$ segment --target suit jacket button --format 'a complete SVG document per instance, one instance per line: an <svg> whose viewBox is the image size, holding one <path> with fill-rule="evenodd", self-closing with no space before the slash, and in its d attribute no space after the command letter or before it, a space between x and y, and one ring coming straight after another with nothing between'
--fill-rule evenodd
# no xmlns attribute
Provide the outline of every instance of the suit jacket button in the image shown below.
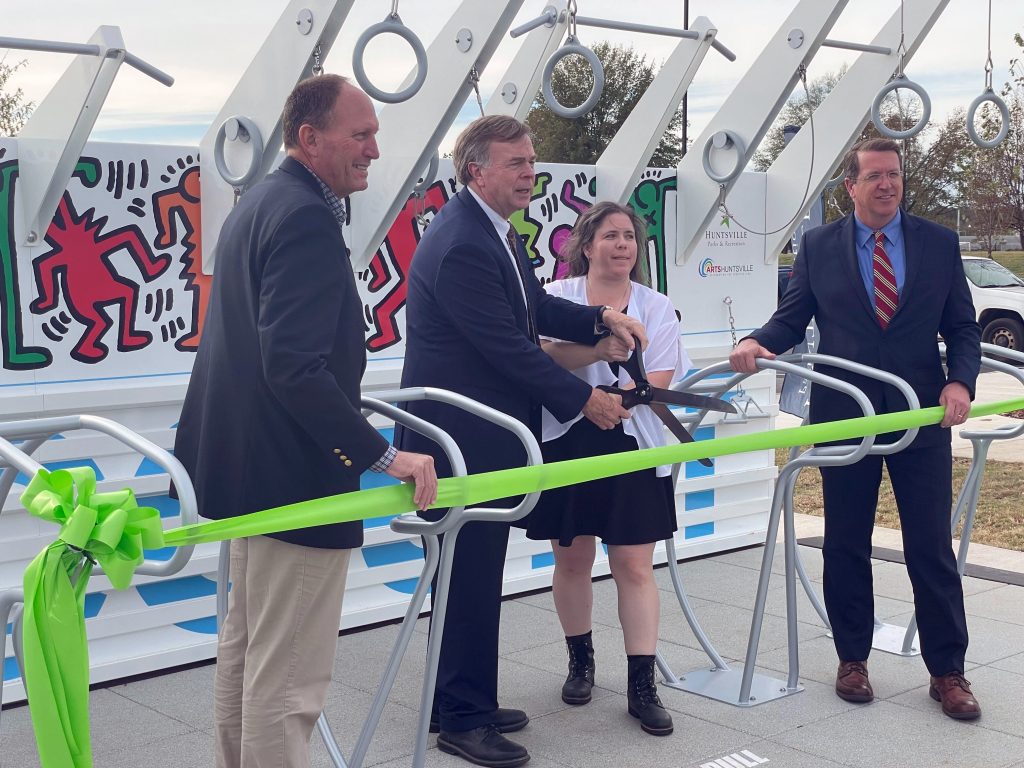
<svg viewBox="0 0 1024 768"><path fill-rule="evenodd" d="M351 467L353 463L351 460L345 460L344 464L349 467Z"/></svg>
<svg viewBox="0 0 1024 768"><path fill-rule="evenodd" d="M340 454L341 452L342 451L338 448L334 448L333 451L336 454Z"/></svg>

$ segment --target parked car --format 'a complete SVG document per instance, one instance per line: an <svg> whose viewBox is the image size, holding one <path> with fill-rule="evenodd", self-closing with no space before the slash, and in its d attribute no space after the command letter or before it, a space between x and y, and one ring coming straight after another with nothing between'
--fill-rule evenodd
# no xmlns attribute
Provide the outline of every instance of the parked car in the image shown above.
<svg viewBox="0 0 1024 768"><path fill-rule="evenodd" d="M1017 351L1024 350L1024 280L1011 271L992 259L965 255L962 259L982 331L982 341Z"/></svg>
<svg viewBox="0 0 1024 768"><path fill-rule="evenodd" d="M779 264L778 269L778 291L777 296L780 301L789 283L793 269L792 265L785 265Z"/></svg>

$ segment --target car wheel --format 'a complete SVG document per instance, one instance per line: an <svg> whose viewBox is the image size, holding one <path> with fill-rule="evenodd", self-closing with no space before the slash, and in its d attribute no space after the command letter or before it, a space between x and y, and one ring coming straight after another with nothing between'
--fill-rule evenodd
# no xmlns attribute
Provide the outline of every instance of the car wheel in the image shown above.
<svg viewBox="0 0 1024 768"><path fill-rule="evenodd" d="M1012 317L1000 317L988 323L984 329L982 337L983 342L1017 351L1024 349L1024 324Z"/></svg>

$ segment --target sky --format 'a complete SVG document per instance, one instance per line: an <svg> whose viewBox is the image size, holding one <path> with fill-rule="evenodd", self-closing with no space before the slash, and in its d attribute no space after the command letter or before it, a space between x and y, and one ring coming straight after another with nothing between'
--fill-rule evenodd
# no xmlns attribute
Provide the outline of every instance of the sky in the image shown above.
<svg viewBox="0 0 1024 768"><path fill-rule="evenodd" d="M100 24L119 26L129 51L172 75L177 82L170 89L124 65L93 130L93 140L196 145L287 4L284 0L176 0L172 2L133 0L2 0L5 36L85 43ZM988 28L986 0L951 0L907 68L907 75L925 87L932 99L932 122L942 121L955 107L965 108L983 91ZM711 50L689 89L690 138L696 137L795 6L798 0L690 0L690 17L707 16L718 29L718 39L738 55L732 64ZM577 0L580 15L666 26L683 27L683 0L646 0L625 4L618 0ZM28 65L13 76L9 86L22 88L29 100L41 101L69 63L69 55L0 49L0 58L10 64L26 58ZM1024 32L1024 1L992 0L992 39L993 81L997 88L1009 78L1009 59L1021 52L1013 43L1013 32ZM351 75L353 46L360 32L389 13L391 0L356 0L324 65L327 71ZM829 38L869 43L885 20L900 7L900 0L850 0ZM367 46L367 70L378 87L394 90L414 62L407 46L394 35L384 35ZM404 22L428 45L462 0L399 0L399 11ZM578 34L585 45L601 40L634 45L657 63L667 58L676 42L672 38L581 27ZM482 74L481 87L485 103L520 44L507 36ZM808 66L812 80L853 61L857 54L823 48ZM449 150L459 130L479 113L474 100L466 105L440 149ZM524 0L516 24L540 14L546 0Z"/></svg>

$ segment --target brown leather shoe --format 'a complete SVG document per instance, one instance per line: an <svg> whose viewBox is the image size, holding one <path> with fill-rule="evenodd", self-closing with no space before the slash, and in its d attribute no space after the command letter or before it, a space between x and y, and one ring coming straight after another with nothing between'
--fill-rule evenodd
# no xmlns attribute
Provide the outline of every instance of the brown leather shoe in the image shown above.
<svg viewBox="0 0 1024 768"><path fill-rule="evenodd" d="M981 713L980 704L971 692L970 683L961 672L953 672L940 677L932 677L929 692L932 699L941 702L943 713L952 718L960 720L971 720L980 717Z"/></svg>
<svg viewBox="0 0 1024 768"><path fill-rule="evenodd" d="M838 669L835 687L836 692L839 697L849 702L860 703L871 702L874 697L865 662L854 661L852 662L841 662Z"/></svg>

